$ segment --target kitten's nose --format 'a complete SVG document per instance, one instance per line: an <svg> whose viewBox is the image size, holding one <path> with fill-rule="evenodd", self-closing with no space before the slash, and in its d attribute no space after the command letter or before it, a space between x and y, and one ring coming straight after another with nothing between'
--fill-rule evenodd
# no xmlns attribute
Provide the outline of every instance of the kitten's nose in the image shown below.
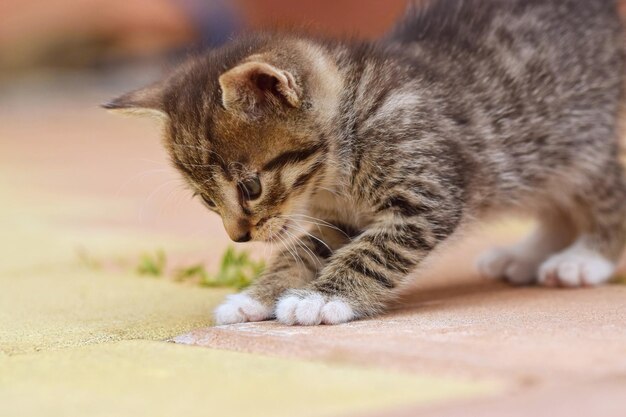
<svg viewBox="0 0 626 417"><path fill-rule="evenodd" d="M251 240L251 234L248 230L248 232L243 235L242 235L237 238L233 239L235 242L240 243L247 242Z"/></svg>
<svg viewBox="0 0 626 417"><path fill-rule="evenodd" d="M232 241L237 242L247 242L252 240L251 233L251 224L245 219L224 219L224 225L227 232Z"/></svg>

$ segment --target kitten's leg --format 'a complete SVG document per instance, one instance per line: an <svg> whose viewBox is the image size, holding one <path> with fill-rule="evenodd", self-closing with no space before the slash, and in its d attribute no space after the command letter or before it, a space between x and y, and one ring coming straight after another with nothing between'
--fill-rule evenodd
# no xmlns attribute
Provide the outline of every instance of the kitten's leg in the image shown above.
<svg viewBox="0 0 626 417"><path fill-rule="evenodd" d="M481 255L477 263L478 270L483 276L494 279L503 279L515 285L525 285L533 283L537 280L539 266L549 257L565 248L575 239L575 227L565 213L557 212L546 214L539 216L536 229L518 243L508 247L493 248Z"/></svg>
<svg viewBox="0 0 626 417"><path fill-rule="evenodd" d="M614 272L616 263L626 242L626 182L622 176L621 166L612 170L608 166L604 178L585 194L585 205L583 209L587 216L586 220L580 226L583 232L572 246L553 256L542 264L539 271L539 283L548 286L578 287L599 285L607 282Z"/></svg>
<svg viewBox="0 0 626 417"><path fill-rule="evenodd" d="M214 313L215 321L218 325L267 320L273 318L276 300L287 290L302 287L312 281L325 264L335 248L345 243L346 239L335 230L320 226L315 228L310 233L290 243L279 252L270 262L265 272L247 289L241 293L228 296L226 301L217 308Z"/></svg>
<svg viewBox="0 0 626 417"><path fill-rule="evenodd" d="M276 318L283 323L307 325L343 323L360 317L371 316L382 312L391 300L395 298L397 290L407 279L409 274L436 245L452 232L453 226L448 229L420 217L405 217L391 215L377 222L352 242L338 250L316 280L304 289L291 291L281 298L277 305Z"/></svg>

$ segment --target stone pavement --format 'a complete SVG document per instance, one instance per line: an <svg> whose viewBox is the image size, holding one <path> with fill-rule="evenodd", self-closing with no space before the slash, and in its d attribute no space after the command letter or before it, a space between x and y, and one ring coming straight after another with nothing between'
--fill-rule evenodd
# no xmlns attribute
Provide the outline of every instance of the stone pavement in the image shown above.
<svg viewBox="0 0 626 417"><path fill-rule="evenodd" d="M463 245L441 259L436 268L411 290L398 308L383 317L335 326L305 327L290 328L270 322L221 326L201 329L173 338L177 343L313 360L335 361L419 374L460 377L476 381L497 381L501 389L500 394L479 400L455 402L427 409L422 405L372 414L372 416L456 416L477 415L500 416L583 416L588 415L623 416L626 408L626 287L615 285L595 289L567 290L535 288L514 288L501 283L485 282L467 273L471 264L462 258L480 250L482 245Z"/></svg>
<svg viewBox="0 0 626 417"><path fill-rule="evenodd" d="M47 83L5 87L0 93L0 411L1 416L170 416L176 414L195 416L369 416L546 415L555 416L598 415L623 416L626 409L626 285L578 291L512 287L478 279L471 268L474 255L491 243L510 241L527 229L525 223L510 223L487 229L441 255L392 312L383 317L332 327L284 327L273 322L211 327L210 311L231 290L202 288L162 278L138 276L134 269L140 254L163 249L171 267L201 261L214 266L227 244L219 219L209 214L183 190L160 149L157 130L150 122L117 118L100 111L95 105L126 87L102 87L100 80L80 79L51 87ZM247 245L255 256L263 256L264 247Z"/></svg>

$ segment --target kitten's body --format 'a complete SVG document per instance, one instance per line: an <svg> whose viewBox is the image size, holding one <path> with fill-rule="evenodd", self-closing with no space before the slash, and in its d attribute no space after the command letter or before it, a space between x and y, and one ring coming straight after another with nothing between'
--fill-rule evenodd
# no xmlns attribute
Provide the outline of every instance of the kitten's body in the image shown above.
<svg viewBox="0 0 626 417"><path fill-rule="evenodd" d="M409 14L390 36L376 43L329 42L301 36L263 36L246 39L196 61L169 78L165 84L123 97L113 107L125 107L141 98L158 104L133 106L151 108L166 116L168 131L167 142L174 161L198 192L212 195L232 237L247 227L256 239L279 238L287 214L293 234L310 225L310 232L274 259L264 276L242 295L233 296L215 312L220 324L276 317L286 324L338 323L383 311L409 276L431 252L462 226L493 213L515 210L535 215L539 221L538 231L515 247L495 250L484 257L479 266L486 275L524 284L536 281L546 285L578 286L599 284L608 280L626 237L626 182L618 157L618 119L624 96L623 79L625 62L623 29L613 0L436 0L426 9ZM233 181L258 173L265 190L257 203L225 191ZM241 167L229 172L233 163Z"/></svg>

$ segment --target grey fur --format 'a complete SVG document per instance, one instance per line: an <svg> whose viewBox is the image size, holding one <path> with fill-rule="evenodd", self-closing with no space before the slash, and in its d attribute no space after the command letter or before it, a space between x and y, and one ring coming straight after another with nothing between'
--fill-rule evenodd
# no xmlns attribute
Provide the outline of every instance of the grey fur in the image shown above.
<svg viewBox="0 0 626 417"><path fill-rule="evenodd" d="M167 145L174 162L196 191L216 199L221 216L249 217L237 224L250 229L281 212L289 201L298 201L305 216L291 217L304 227L307 220L319 223L274 259L266 274L246 293L269 311L256 319L270 318L277 299L305 300L312 295L347 303L354 313L348 319L378 314L388 306L408 278L431 252L463 226L494 213L518 211L535 215L544 226L534 235L533 245L549 241L543 252L530 256L508 253L508 260L529 269L521 275L504 267L495 275L526 284L544 269L544 283L567 283L565 268L578 267L579 283L585 285L587 263L577 264L576 257L552 262L572 245L595 259L614 263L626 239L626 181L618 156L619 121L624 95L624 32L613 0L436 0L423 9L413 9L385 39L372 43L324 40L304 35L262 35L244 38L227 47L194 60L162 83L159 110L167 114ZM250 59L259 59L289 73L302 107L287 106L280 89L263 90L263 105L251 99L244 110L224 110L217 78ZM222 205L224 184L258 171L280 152L292 151L270 175L263 174L267 198L253 208ZM288 164L296 168L300 180L287 183L280 173ZM334 321L321 314L315 319L280 319L286 322L308 324ZM126 96L110 107L142 107ZM340 91L322 89L333 81L341 85ZM252 320L244 314L221 322ZM215 181L217 171L225 178L221 185ZM302 150L316 147L306 159ZM321 61L327 71L316 73ZM241 166L232 171L232 162Z"/></svg>

